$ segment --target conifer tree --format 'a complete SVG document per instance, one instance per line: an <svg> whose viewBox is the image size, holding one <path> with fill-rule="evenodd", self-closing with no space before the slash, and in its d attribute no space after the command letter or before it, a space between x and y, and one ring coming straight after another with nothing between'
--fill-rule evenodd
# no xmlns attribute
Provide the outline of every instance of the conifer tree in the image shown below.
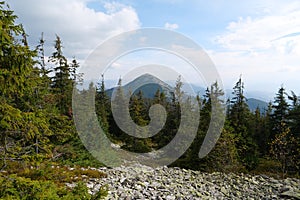
<svg viewBox="0 0 300 200"><path fill-rule="evenodd" d="M253 127L251 123L253 119L252 115L246 102L246 99L244 95L244 84L242 81L241 76L238 81L234 87L233 95L234 95L231 101L231 109L229 114L229 118L231 126L233 127L236 138L240 161L244 164L246 168L250 170L255 168L258 163L257 146L253 140L254 134Z"/></svg>
<svg viewBox="0 0 300 200"><path fill-rule="evenodd" d="M126 138L126 133L124 133L120 127L127 127L129 130L128 121L129 121L128 116L128 109L125 104L126 104L125 95L129 95L125 93L122 84L122 80L123 79L119 78L117 86L118 87L113 90L115 90L111 98L111 109L115 109L113 110L117 113L113 113L110 119L110 133L111 133L116 137L124 142L125 142ZM117 120L121 124L115 124Z"/></svg>
<svg viewBox="0 0 300 200"><path fill-rule="evenodd" d="M27 42L26 35L22 25L16 25L15 21L17 17L12 11L4 7L4 2L0 2L0 19L1 23L0 30L0 36L1 40L0 45L0 98L1 102L0 107L0 124L2 169L7 166L7 160L14 161L23 161L33 159L40 149L49 154L50 146L47 146L47 136L51 134L48 121L45 116L43 111L37 107L37 100L36 89L40 83L40 79L34 67L35 63L34 59L36 52L29 49Z"/></svg>
<svg viewBox="0 0 300 200"><path fill-rule="evenodd" d="M145 119L147 118L147 114L144 100L142 91L141 90L136 94L138 95L132 95L131 101L131 105L130 112L132 120L138 125L141 126L146 126L149 120Z"/></svg>
<svg viewBox="0 0 300 200"><path fill-rule="evenodd" d="M148 133L140 130L137 130L139 126L143 127L147 125L149 122L147 111L142 91L140 89L136 95L132 95L130 102L130 107L129 111L131 116L131 118L137 126L132 129L135 135L144 137L144 136ZM149 144L150 139L149 138L143 139L134 138L129 145L131 146L131 150L132 150L136 152L146 152L150 150L148 146L147 147L147 143Z"/></svg>
<svg viewBox="0 0 300 200"><path fill-rule="evenodd" d="M178 130L179 124L180 126L181 114L181 109L180 105L183 103L183 99L184 93L182 90L182 88L183 84L181 80L181 76L179 76L176 81L175 85L174 92L171 93L171 101L168 110L168 112L170 119L166 125L168 130L167 139L169 142L175 136Z"/></svg>
<svg viewBox="0 0 300 200"><path fill-rule="evenodd" d="M170 119L170 115L168 118L169 108L169 103L163 91L162 92L158 89L155 94L154 97L154 98L151 103L151 105L155 104L159 104L163 106L166 112L167 116L166 121L163 128L162 128L160 132L153 137L152 140L155 146L162 147L169 143L169 138L167 134L168 132L168 126ZM163 115L162 113L163 111L159 109L155 115L159 117L158 118L157 122L161 122L163 119ZM156 127L159 125L154 124L154 127ZM150 133L151 132L154 130L150 129Z"/></svg>
<svg viewBox="0 0 300 200"><path fill-rule="evenodd" d="M293 91L292 94L289 98L292 102L292 107L289 111L288 117L289 121L289 124L291 128L291 132L295 135L296 139L297 137L300 141L300 99Z"/></svg>
<svg viewBox="0 0 300 200"><path fill-rule="evenodd" d="M99 119L100 124L104 132L108 133L109 125L108 121L109 111L109 107L110 107L109 103L109 99L106 93L105 88L104 78L104 74L102 74L101 77L101 84L98 85L96 92L96 112Z"/></svg>
<svg viewBox="0 0 300 200"><path fill-rule="evenodd" d="M57 106L61 113L67 115L70 113L71 109L71 105L72 87L74 82L71 77L71 72L73 71L69 65L67 59L63 54L62 48L63 50L62 42L59 36L56 36L55 45L55 50L52 55L49 59L49 62L53 62L54 66L53 70L55 74L53 78L52 79L52 89L57 99Z"/></svg>
<svg viewBox="0 0 300 200"><path fill-rule="evenodd" d="M38 44L36 48L37 54L38 52L37 58L38 56L38 61L37 61L40 67L41 76L44 77L48 77L48 76L51 71L52 70L47 69L45 57L45 48L44 50L45 40L43 34L42 32L41 37Z"/></svg>
<svg viewBox="0 0 300 200"><path fill-rule="evenodd" d="M282 85L279 89L277 94L276 95L272 108L273 108L273 112L271 116L272 120L272 126L271 139L274 139L276 135L282 133L284 128L284 127L281 126L288 123L288 117L289 105L286 99L286 94L285 90Z"/></svg>

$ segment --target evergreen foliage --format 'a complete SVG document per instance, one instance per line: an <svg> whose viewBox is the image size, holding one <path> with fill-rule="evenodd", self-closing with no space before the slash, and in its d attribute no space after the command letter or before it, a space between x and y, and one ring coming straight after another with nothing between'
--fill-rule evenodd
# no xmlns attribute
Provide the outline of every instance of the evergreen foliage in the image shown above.
<svg viewBox="0 0 300 200"><path fill-rule="evenodd" d="M76 68L79 66L75 58L70 65L62 53L61 39L57 36L55 47L55 51L50 58L50 61L54 63L54 77L49 77L51 71L47 66L45 60L44 46L45 42L42 36L38 45L35 50L31 50L27 44L26 33L21 25L16 25L15 21L17 17L14 13L4 2L0 2L0 103L0 167L1 171L0 182L0 198L11 199L59 199L63 198L68 199L92 199L92 195L88 194L86 185L79 184L72 190L59 186L51 180L47 181L35 180L30 180L35 176L32 174L26 178L19 174L20 171L11 171L18 169L33 172L35 168L41 174L51 177L42 166L49 161L60 161L63 159L70 159L67 154L71 148L69 144L75 144L79 140L75 133L75 127L71 119L72 115L71 104L72 86L74 82L76 74ZM80 152L88 154L84 148L79 145L79 149L73 149L72 154ZM102 190L98 197L105 195Z"/></svg>
<svg viewBox="0 0 300 200"><path fill-rule="evenodd" d="M205 96L190 97L182 91L183 83L178 76L174 90L170 97L158 88L153 98L146 98L142 91L124 91L121 77L114 95L111 99L106 92L104 76L103 74L96 88L95 103L99 124L112 142L117 143L124 149L135 152L148 152L162 148L175 138L182 121L200 115L199 125L196 137L189 148L172 166L208 171L245 172L256 172L261 173L267 171L284 175L290 175L299 176L300 156L300 99L293 91L289 95L282 85L275 96L274 102L270 102L268 109L263 111L258 108L253 113L249 110L244 92L244 84L240 76L233 90L233 97L226 102L222 100L224 93L216 82L207 88ZM17 16L6 6L4 2L0 2L0 167L1 171L0 182L0 197L15 199L42 199L48 196L54 199L62 198L93 199L91 195L87 193L87 188L80 184L71 191L58 185L52 180L36 180L37 174L55 175L43 166L50 161L65 165L98 166L104 165L92 157L85 148L75 130L71 103L73 86L78 75L76 69L80 66L74 57L70 63L63 53L62 39L56 35L54 50L47 63L44 47L45 41L42 35L35 50L31 50L27 43L26 34L22 26L15 23ZM154 136L147 138L136 138L127 134L121 127L125 127L132 133L137 133L143 136L154 130L143 129L144 133L131 124L130 120L140 127L146 127L151 121L149 114L151 106L159 104L166 109L166 122L162 129ZM212 151L205 158L199 159L198 154L209 127L214 132L222 132ZM188 121L183 127L184 135L174 146L174 152L182 149L186 140L190 139L192 122ZM225 105L227 107L225 124L222 130L218 130L219 124L211 120L213 113L217 119L222 118ZM156 116L161 117L156 123L163 119L164 111L160 109L155 111ZM128 95L130 95L128 108L123 104ZM89 89L83 92L94 92L95 86L90 85ZM21 170L12 172L16 165L22 166ZM187 115L182 116L185 109L192 110ZM200 113L196 112L195 105L200 106ZM118 115L113 117L112 110L118 111Z"/></svg>

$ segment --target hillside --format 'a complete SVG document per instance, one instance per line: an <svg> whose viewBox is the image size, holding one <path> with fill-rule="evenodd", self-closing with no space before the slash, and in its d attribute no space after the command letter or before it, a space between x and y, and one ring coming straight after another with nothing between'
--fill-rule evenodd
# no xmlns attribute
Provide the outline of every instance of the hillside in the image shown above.
<svg viewBox="0 0 300 200"><path fill-rule="evenodd" d="M171 97L171 93L174 89L169 85L156 77L150 74L147 73L143 75L138 77L132 81L128 83L122 87L125 93L131 93L136 94L140 91L142 91L145 98L153 98L155 94L158 90L165 93L166 97ZM107 90L107 95L111 97L113 92L115 88L112 88Z"/></svg>
<svg viewBox="0 0 300 200"><path fill-rule="evenodd" d="M250 98L246 100L248 101L246 102L249 107L249 109L253 112L258 108L260 109L261 113L262 113L266 112L264 111L267 110L268 106L268 103L261 100L259 100L254 98Z"/></svg>

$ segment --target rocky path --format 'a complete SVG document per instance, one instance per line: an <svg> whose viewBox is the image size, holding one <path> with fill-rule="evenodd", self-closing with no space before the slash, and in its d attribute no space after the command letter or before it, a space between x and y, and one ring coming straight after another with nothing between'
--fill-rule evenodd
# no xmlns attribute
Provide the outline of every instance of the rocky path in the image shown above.
<svg viewBox="0 0 300 200"><path fill-rule="evenodd" d="M108 199L163 199L167 200L180 199L300 199L300 180L288 178L283 180L277 180L263 175L259 176L242 175L218 173L205 173L201 172L176 168L159 167L154 169L149 167L138 164L134 164L126 167L124 166L112 169L102 168L100 170L108 174L107 178L95 181L90 181L89 187L96 191L102 185L108 185L109 191Z"/></svg>

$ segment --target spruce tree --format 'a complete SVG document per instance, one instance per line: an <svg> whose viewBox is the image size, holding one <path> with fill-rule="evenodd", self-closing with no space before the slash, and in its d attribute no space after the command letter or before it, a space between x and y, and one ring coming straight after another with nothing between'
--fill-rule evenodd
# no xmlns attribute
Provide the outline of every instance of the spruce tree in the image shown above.
<svg viewBox="0 0 300 200"><path fill-rule="evenodd" d="M148 134L148 130L144 131L141 130L137 127L143 127L147 125L148 125L149 121L148 115L143 94L141 90L140 89L136 95L132 95L130 102L130 107L129 111L130 111L131 118L134 122L137 125L131 130L133 131L135 135L145 137L146 134ZM130 147L131 145L131 150L135 152L145 152L150 151L150 148L146 145L151 143L149 138L143 139L139 139L135 137L131 142Z"/></svg>
<svg viewBox="0 0 300 200"><path fill-rule="evenodd" d="M48 141L48 137L51 133L48 121L42 109L37 106L36 102L39 97L36 93L41 80L40 80L36 70L34 67L35 63L34 59L36 52L31 50L28 46L25 32L22 25L16 25L15 21L17 17L14 12L4 7L4 2L0 2L0 19L1 23L0 30L0 86L0 98L1 102L0 107L0 122L1 148L2 168L6 167L7 160L14 161L30 161L38 159L37 154L42 151L49 155L51 146L47 145Z"/></svg>
<svg viewBox="0 0 300 200"><path fill-rule="evenodd" d="M123 131L120 127L124 127L128 129L130 129L133 127L129 127L128 123L130 119L128 117L129 108L124 105L127 103L125 99L126 95L124 89L122 85L122 80L123 79L119 78L117 86L114 90L114 92L111 98L111 109L115 111L116 112L112 114L109 121L110 123L110 130L109 132L115 137L116 137L126 143L126 139L128 139L128 136ZM118 125L116 122L117 120L119 123Z"/></svg>
<svg viewBox="0 0 300 200"><path fill-rule="evenodd" d="M292 102L292 106L290 110L289 111L288 117L289 121L289 124L291 128L291 132L295 135L296 139L297 137L300 141L300 97L298 97L293 91L290 97L289 95L289 98Z"/></svg>
<svg viewBox="0 0 300 200"><path fill-rule="evenodd" d="M180 105L183 103L183 99L184 93L182 90L182 88L183 84L181 80L181 76L179 76L176 81L174 90L175 91L170 94L172 95L170 105L168 109L168 112L170 119L166 125L168 130L167 139L169 141L171 141L177 133L179 126L181 122L181 109Z"/></svg>
<svg viewBox="0 0 300 200"><path fill-rule="evenodd" d="M247 169L251 170L255 168L258 163L257 146L254 141L254 132L252 124L253 117L246 102L246 99L244 95L244 84L242 81L241 76L233 89L233 97L231 101L231 107L230 111L229 116L230 123L234 130L236 137L238 151L240 160L244 165Z"/></svg>
<svg viewBox="0 0 300 200"><path fill-rule="evenodd" d="M70 115L71 109L72 88L74 81L72 80L71 73L73 70L68 63L67 59L63 54L62 48L63 50L62 42L59 36L56 36L55 45L55 50L49 59L49 62L52 62L54 65L53 70L55 74L53 78L52 79L52 89L57 99L57 106L61 113L66 115Z"/></svg>
<svg viewBox="0 0 300 200"><path fill-rule="evenodd" d="M287 124L288 123L288 119L289 105L286 98L287 95L283 86L282 85L279 89L277 94L276 95L272 108L273 108L273 112L271 116L272 122L272 129L271 136L270 136L272 140L274 139L276 135L282 133L284 128L286 127L282 127L283 124Z"/></svg>
<svg viewBox="0 0 300 200"><path fill-rule="evenodd" d="M169 115L169 102L166 97L164 92L162 90L162 92L158 89L155 94L153 99L150 105L152 105L159 104L163 106L166 112L167 116L166 121L163 128L161 129L159 133L154 136L153 136L152 140L154 144L154 146L158 147L162 147L168 144L169 143L168 130L168 124L170 124L170 119L171 119ZM163 111L159 109L158 111L154 114L158 116L158 120L156 122L160 123L163 119ZM155 124L152 126L156 127L160 125L159 124ZM154 129L150 129L151 134L153 130Z"/></svg>
<svg viewBox="0 0 300 200"><path fill-rule="evenodd" d="M96 100L95 104L96 108L96 113L98 117L101 127L105 133L108 133L109 127L108 119L109 115L109 106L110 108L109 102L109 98L106 93L105 88L104 78L104 74L102 74L101 77L101 82L98 86L96 90Z"/></svg>

